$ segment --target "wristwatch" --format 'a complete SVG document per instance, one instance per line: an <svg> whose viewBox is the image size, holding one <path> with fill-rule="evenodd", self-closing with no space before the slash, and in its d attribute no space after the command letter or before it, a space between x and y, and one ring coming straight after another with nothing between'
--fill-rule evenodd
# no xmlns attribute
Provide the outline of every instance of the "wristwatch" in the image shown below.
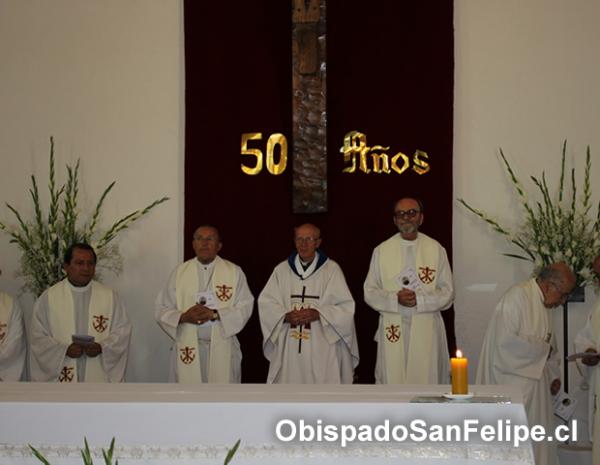
<svg viewBox="0 0 600 465"><path fill-rule="evenodd" d="M219 315L217 310L213 310L213 314L211 320L211 321L215 321L219 320Z"/></svg>

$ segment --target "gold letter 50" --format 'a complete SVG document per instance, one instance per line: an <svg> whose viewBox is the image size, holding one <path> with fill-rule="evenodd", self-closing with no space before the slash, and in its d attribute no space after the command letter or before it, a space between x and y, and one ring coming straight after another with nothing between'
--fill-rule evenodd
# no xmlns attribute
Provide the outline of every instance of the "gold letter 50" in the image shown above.
<svg viewBox="0 0 600 465"><path fill-rule="evenodd" d="M282 174L285 170L287 165L287 139L282 133L274 133L268 138L266 146L266 165L268 172L274 175ZM241 169L245 174L252 175L256 175L261 172L263 165L263 152L258 148L249 148L248 143L252 141L258 141L262 140L262 133L243 133L241 139L241 155L251 156L255 158L254 166L248 166L243 163L241 165ZM274 152L277 145L280 147L279 163L275 163L275 157Z"/></svg>

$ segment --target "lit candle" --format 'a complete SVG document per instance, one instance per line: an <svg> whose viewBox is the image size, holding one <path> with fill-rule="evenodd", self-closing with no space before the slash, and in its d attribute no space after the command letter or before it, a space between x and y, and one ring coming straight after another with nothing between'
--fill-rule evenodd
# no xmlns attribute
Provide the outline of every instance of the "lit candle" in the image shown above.
<svg viewBox="0 0 600 465"><path fill-rule="evenodd" d="M468 360L462 356L462 352L459 350L456 351L456 358L451 358L451 370L452 390L452 394L468 394Z"/></svg>

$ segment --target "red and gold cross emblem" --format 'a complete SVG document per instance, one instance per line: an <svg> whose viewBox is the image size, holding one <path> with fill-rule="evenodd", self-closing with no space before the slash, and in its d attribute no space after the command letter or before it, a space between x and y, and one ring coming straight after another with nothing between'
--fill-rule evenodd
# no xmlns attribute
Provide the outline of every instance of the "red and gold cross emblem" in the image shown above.
<svg viewBox="0 0 600 465"><path fill-rule="evenodd" d="M393 325L393 324L385 328L386 332L386 336L387 340L393 343L398 342L400 338L400 326L398 325Z"/></svg>
<svg viewBox="0 0 600 465"><path fill-rule="evenodd" d="M94 315L93 318L93 327L96 331L100 333L104 332L107 328L108 327L107 323L109 319L109 318L102 315Z"/></svg>
<svg viewBox="0 0 600 465"><path fill-rule="evenodd" d="M225 284L221 284L223 285L217 285L216 287L217 291L216 294L217 298L222 301L228 301L232 296L232 287Z"/></svg>
<svg viewBox="0 0 600 465"><path fill-rule="evenodd" d="M61 371L58 381L61 382L72 382L74 378L74 369L75 368L71 367L64 366Z"/></svg>
<svg viewBox="0 0 600 465"><path fill-rule="evenodd" d="M430 268L426 266L424 267L419 267L419 275L418 275L421 281L425 284L429 284L434 281L436 269L431 268Z"/></svg>
<svg viewBox="0 0 600 465"><path fill-rule="evenodd" d="M195 354L195 349L196 348L187 346L181 349L180 350L180 357L181 361L185 364L191 364L194 360L196 355Z"/></svg>
<svg viewBox="0 0 600 465"><path fill-rule="evenodd" d="M6 335L6 333L5 329L7 328L7 324L3 323L0 323L0 341L3 341Z"/></svg>

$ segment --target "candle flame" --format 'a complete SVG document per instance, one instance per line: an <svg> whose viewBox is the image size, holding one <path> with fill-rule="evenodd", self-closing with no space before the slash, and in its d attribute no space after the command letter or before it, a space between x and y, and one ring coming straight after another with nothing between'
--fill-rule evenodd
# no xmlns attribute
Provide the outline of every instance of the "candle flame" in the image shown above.
<svg viewBox="0 0 600 465"><path fill-rule="evenodd" d="M457 350L456 353L456 357L458 358L462 358L463 356L462 352L461 350Z"/></svg>

